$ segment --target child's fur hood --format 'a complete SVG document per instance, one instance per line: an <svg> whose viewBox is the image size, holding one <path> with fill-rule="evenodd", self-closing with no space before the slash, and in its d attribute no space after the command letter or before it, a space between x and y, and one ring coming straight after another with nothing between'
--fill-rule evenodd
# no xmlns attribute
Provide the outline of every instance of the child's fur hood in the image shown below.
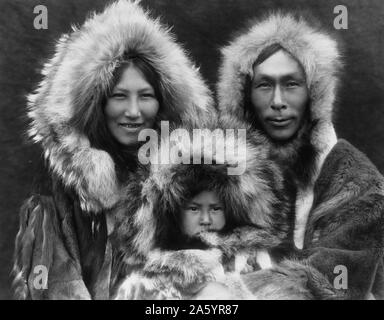
<svg viewBox="0 0 384 320"><path fill-rule="evenodd" d="M244 89L247 76L253 78L253 66L260 53L267 47L273 44L279 44L299 61L305 71L310 97L310 112L312 127L309 138L318 155L317 167L315 171L319 170L324 159L336 142L336 137L332 122L332 113L334 106L336 89L338 81L337 76L341 66L340 55L337 43L330 35L316 27L311 27L303 16L279 12L268 15L265 19L254 22L246 32L236 38L227 46L222 49L223 61L220 69L219 80L217 87L220 117L229 121L234 118L245 121L244 110Z"/></svg>
<svg viewBox="0 0 384 320"><path fill-rule="evenodd" d="M50 167L61 179L66 186L74 188L79 196L83 210L96 212L114 205L119 194L114 162L107 152L92 148L86 132L81 132L72 124L77 122L79 117L89 117L100 105L102 99L112 83L112 75L125 54L132 52L143 57L153 65L160 77L160 89L170 113L179 116L179 125L194 127L204 126L206 121L214 117L210 93L199 73L167 28L160 24L159 20L153 20L139 5L138 1L120 0L108 6L102 13L92 15L79 30L74 28L73 32L62 36L56 46L55 54L45 65L42 71L43 79L34 93L29 95L28 115L31 121L29 135L35 143L41 144Z"/></svg>
<svg viewBox="0 0 384 320"><path fill-rule="evenodd" d="M272 247L280 244L287 235L288 229L288 218L291 208L287 190L286 181L279 166L269 158L269 151L262 136L249 130L245 144L246 150L246 157L240 160L245 162L245 171L239 175L227 175L227 169L233 166L234 160L229 157L222 159L219 153L214 152L225 147L226 142L222 139L216 140L216 149L209 150L191 147L190 152L191 161L196 154L203 157L212 157L212 164L152 164L148 178L139 183L128 184L125 197L116 213L116 227L115 234L118 238L118 242L128 256L134 251L138 254L145 256L152 250L161 249L165 239L170 232L177 232L173 218L179 215L184 203L199 191L214 190L222 200L224 206L234 220L235 224L252 226L249 228L258 231L248 238L246 234L239 235L245 247L253 242L256 247ZM237 150L242 150L242 142L236 142ZM178 148L185 151L185 145L179 144ZM258 238L257 232L263 235ZM161 147L157 150L161 155Z"/></svg>

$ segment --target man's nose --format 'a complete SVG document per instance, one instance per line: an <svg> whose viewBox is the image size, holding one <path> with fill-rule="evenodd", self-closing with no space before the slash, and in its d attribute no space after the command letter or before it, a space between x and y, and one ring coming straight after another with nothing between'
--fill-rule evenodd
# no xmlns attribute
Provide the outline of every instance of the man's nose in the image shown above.
<svg viewBox="0 0 384 320"><path fill-rule="evenodd" d="M271 108L274 110L279 111L279 110L287 108L286 104L284 100L283 94L281 89L280 86L276 86L275 90L274 88L273 98L271 104Z"/></svg>
<svg viewBox="0 0 384 320"><path fill-rule="evenodd" d="M133 97L128 100L124 115L125 114L128 118L138 118L140 115L140 109L139 104L136 98L134 97Z"/></svg>

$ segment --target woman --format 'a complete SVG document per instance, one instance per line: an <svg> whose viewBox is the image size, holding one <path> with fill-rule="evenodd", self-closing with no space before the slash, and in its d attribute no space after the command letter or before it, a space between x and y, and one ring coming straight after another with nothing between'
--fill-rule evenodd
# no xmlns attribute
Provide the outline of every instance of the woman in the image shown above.
<svg viewBox="0 0 384 320"><path fill-rule="evenodd" d="M360 152L344 140L337 140L332 121L332 114L341 63L337 42L317 25L311 25L303 16L290 14L276 13L254 23L251 27L222 50L223 59L218 86L219 112L222 121L230 123L234 121L250 124L265 135L275 157L293 176L297 189L295 220L291 251L286 253L287 258L293 258L270 270L264 270L243 277L248 286L258 298L276 299L303 298L307 299L320 298L364 299L373 295L378 298L383 296L383 241L384 179L371 162ZM318 278L317 272L325 276Z"/></svg>
<svg viewBox="0 0 384 320"><path fill-rule="evenodd" d="M16 239L14 269L14 282L16 297L23 299L107 299L114 288L111 282L112 248L108 236L113 231L113 217L107 213L118 201L122 184L137 183L129 178L136 170L145 175L137 159L139 131L147 128L158 129L161 120L167 120L178 126L193 127L205 126L214 115L209 91L197 71L165 27L150 18L137 3L122 0L107 7L103 12L88 19L81 28L61 37L54 56L44 67L42 80L36 92L29 97L30 136L41 146L47 161L46 174L36 193L24 203L20 213L20 228ZM43 270L42 275L36 271Z"/></svg>

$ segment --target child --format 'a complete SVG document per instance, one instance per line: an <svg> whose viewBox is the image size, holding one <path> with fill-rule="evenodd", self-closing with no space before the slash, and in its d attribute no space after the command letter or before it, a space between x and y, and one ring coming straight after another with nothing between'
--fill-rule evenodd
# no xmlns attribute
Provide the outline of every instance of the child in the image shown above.
<svg viewBox="0 0 384 320"><path fill-rule="evenodd" d="M236 275L260 268L267 268L273 265L267 250L271 251L287 242L291 207L282 173L278 165L268 157L268 150L260 143L258 134L253 133L246 143L246 171L241 175L227 175L227 169L232 163L230 158L220 162L217 154L212 154L213 164L163 165L154 168L139 190L139 204L131 205L132 201L122 205L120 210L117 214L118 226L114 236L118 239L121 265L120 271L125 277L117 291L116 299L190 299L207 284L213 282L224 290L223 297L230 298L224 288L231 288L231 299L245 299L253 297ZM128 211L136 212L132 215L123 214Z"/></svg>

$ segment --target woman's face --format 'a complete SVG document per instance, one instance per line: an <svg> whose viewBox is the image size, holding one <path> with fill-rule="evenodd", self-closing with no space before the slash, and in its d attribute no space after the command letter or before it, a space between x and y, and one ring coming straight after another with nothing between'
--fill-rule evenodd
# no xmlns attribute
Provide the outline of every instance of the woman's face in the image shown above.
<svg viewBox="0 0 384 320"><path fill-rule="evenodd" d="M284 141L290 139L299 129L301 125L309 99L309 95L306 83L305 74L300 64L287 53L283 50L279 50L274 54L260 64L254 67L254 76L252 80L251 97L251 102L257 117L263 128L266 132L273 140Z"/></svg>
<svg viewBox="0 0 384 320"><path fill-rule="evenodd" d="M214 192L208 191L203 191L190 200L186 207L182 211L181 222L182 232L188 236L196 236L199 232L208 230L217 231L222 230L224 227L226 222L225 218L223 205Z"/></svg>
<svg viewBox="0 0 384 320"><path fill-rule="evenodd" d="M131 64L122 72L120 79L113 89L111 94L107 99L105 110L105 114L108 128L115 139L122 144L128 146L138 143L138 134L142 129L153 128L159 108L159 103L155 95L154 89L147 81L140 70Z"/></svg>

